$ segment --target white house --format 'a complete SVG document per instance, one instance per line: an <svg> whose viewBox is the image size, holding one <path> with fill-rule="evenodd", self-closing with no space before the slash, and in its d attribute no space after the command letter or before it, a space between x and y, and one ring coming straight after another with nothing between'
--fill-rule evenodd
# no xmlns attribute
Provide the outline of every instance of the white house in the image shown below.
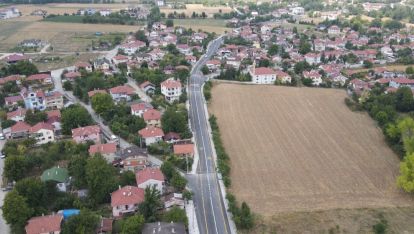
<svg viewBox="0 0 414 234"><path fill-rule="evenodd" d="M163 174L160 169L156 168L146 168L142 170L141 170L136 173L136 180L138 188L140 188L144 189L149 186L150 187L156 186L155 187L162 195L164 188L164 186L165 178Z"/></svg>
<svg viewBox="0 0 414 234"><path fill-rule="evenodd" d="M43 122L40 122L30 128L29 132L30 136L36 140L36 144L40 145L55 141L54 127L51 124Z"/></svg>
<svg viewBox="0 0 414 234"><path fill-rule="evenodd" d="M414 87L414 80L406 78L395 78L390 80L389 85L390 87L397 88L397 89L402 86L407 86L411 88L412 90Z"/></svg>
<svg viewBox="0 0 414 234"><path fill-rule="evenodd" d="M149 126L145 128L138 131L138 133L142 139L144 139L146 147L147 146L157 142L162 141L164 134L163 130L160 128L152 126Z"/></svg>
<svg viewBox="0 0 414 234"><path fill-rule="evenodd" d="M303 15L305 13L305 9L302 7L294 7L290 9L291 14L296 15Z"/></svg>
<svg viewBox="0 0 414 234"><path fill-rule="evenodd" d="M125 186L121 188L120 188L112 193L111 194L111 199L112 213L114 217L120 217L124 215L124 214L128 214L132 213L136 211L138 207L138 205L144 201L144 189L139 188L135 186Z"/></svg>
<svg viewBox="0 0 414 234"><path fill-rule="evenodd" d="M161 92L164 96L167 102L171 103L177 100L178 100L182 93L182 86L180 81L172 78L166 80L161 83Z"/></svg>
<svg viewBox="0 0 414 234"><path fill-rule="evenodd" d="M315 64L317 64L321 62L321 58L320 54L312 53L307 53L304 57L306 62L312 65Z"/></svg>
<svg viewBox="0 0 414 234"><path fill-rule="evenodd" d="M312 71L304 71L303 74L304 78L309 79L313 80L312 81L312 85L317 86L319 86L322 82L322 77L319 73L319 72L315 70L310 70Z"/></svg>
<svg viewBox="0 0 414 234"><path fill-rule="evenodd" d="M258 84L274 84L274 83L276 80L276 73L273 69L266 67L260 67L256 68L254 63L249 71L252 78L252 82Z"/></svg>
<svg viewBox="0 0 414 234"><path fill-rule="evenodd" d="M20 11L16 8L13 7L11 8L0 9L0 19L6 19L18 17L20 16Z"/></svg>
<svg viewBox="0 0 414 234"><path fill-rule="evenodd" d="M110 94L113 100L117 101L116 102L124 100L126 101L130 101L132 96L133 95L135 94L135 90L131 87L127 85L122 85L124 86L119 86L111 88L109 91Z"/></svg>
<svg viewBox="0 0 414 234"><path fill-rule="evenodd" d="M146 43L138 40L134 41L131 41L127 43L125 43L119 46L119 49L123 50L125 54L131 55L135 54L139 49L146 47Z"/></svg>
<svg viewBox="0 0 414 234"><path fill-rule="evenodd" d="M153 106L151 104L144 102L140 102L142 103L133 104L129 107L131 107L131 115L133 115L137 116L142 117L143 113L147 111L148 110L153 109Z"/></svg>
<svg viewBox="0 0 414 234"><path fill-rule="evenodd" d="M334 36L340 34L340 28L338 26L334 25L328 28L328 34Z"/></svg>

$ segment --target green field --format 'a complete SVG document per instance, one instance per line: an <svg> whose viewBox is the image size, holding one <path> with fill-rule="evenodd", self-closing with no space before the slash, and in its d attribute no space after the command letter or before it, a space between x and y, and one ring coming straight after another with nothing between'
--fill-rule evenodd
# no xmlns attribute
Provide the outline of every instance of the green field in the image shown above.
<svg viewBox="0 0 414 234"><path fill-rule="evenodd" d="M83 23L84 16L70 15L60 15L58 16L45 18L44 21L52 22L67 23Z"/></svg>
<svg viewBox="0 0 414 234"><path fill-rule="evenodd" d="M214 32L220 34L230 29L226 27L226 22L225 20L217 19L211 19L207 18L209 19L174 19L174 26L181 26L187 28L191 28L194 30L201 30L209 32Z"/></svg>

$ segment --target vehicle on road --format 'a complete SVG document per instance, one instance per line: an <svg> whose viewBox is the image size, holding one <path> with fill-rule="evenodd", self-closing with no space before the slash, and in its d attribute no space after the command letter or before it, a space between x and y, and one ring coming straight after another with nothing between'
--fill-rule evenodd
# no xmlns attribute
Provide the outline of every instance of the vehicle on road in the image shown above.
<svg viewBox="0 0 414 234"><path fill-rule="evenodd" d="M0 133L0 140L5 140L5 136L4 133Z"/></svg>

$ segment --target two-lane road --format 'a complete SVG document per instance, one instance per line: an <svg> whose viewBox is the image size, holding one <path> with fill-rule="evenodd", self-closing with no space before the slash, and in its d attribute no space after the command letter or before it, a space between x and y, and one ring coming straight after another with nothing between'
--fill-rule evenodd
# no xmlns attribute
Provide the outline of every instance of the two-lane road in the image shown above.
<svg viewBox="0 0 414 234"><path fill-rule="evenodd" d="M192 70L188 88L189 90L189 97L190 109L189 113L192 129L197 145L197 149L199 156L199 162L197 166L197 174L187 176L190 186L194 192L194 203L196 207L196 213L198 220L198 226L201 234L209 233L214 234L230 234L231 232L227 215L221 193L216 172L216 167L213 155L213 150L209 133L208 122L208 116L206 115L205 102L202 92L202 86L206 80L200 70L207 61L218 49L222 42L222 38L218 38L210 44L205 55L197 62Z"/></svg>

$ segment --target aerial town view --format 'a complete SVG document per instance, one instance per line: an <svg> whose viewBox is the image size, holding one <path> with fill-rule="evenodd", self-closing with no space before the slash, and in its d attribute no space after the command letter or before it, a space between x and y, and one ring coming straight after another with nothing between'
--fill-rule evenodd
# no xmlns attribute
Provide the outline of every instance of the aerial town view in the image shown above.
<svg viewBox="0 0 414 234"><path fill-rule="evenodd" d="M174 0L0 0L0 234L92 234L96 233L133 234L268 234L414 233L414 0L245 0Z"/></svg>

